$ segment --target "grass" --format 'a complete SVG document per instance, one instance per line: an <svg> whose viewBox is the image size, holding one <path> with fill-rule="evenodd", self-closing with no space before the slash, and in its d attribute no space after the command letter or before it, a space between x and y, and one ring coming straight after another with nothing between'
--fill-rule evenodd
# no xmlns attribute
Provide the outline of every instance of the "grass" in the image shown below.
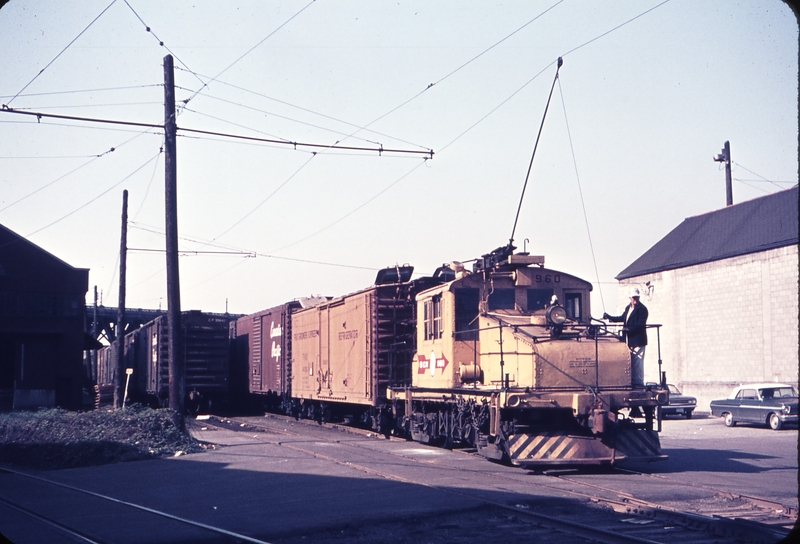
<svg viewBox="0 0 800 544"><path fill-rule="evenodd" d="M201 444L180 428L176 413L170 410L155 410L138 405L132 405L123 410L107 411L71 412L59 409L43 409L36 411L0 413L0 464L39 470L48 470L92 466L111 463L155 458L203 451Z"/></svg>

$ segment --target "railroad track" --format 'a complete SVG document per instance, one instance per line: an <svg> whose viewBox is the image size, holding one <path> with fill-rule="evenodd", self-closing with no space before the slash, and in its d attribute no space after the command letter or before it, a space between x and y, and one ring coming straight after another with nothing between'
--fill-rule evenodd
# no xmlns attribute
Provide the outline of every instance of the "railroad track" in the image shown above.
<svg viewBox="0 0 800 544"><path fill-rule="evenodd" d="M219 527L189 519L57 481L44 476L0 467L0 482L9 487L14 484L7 479L14 478L26 487L25 497L12 500L0 497L0 511L4 508L27 518L27 522L2 534L11 542L74 542L86 544L131 543L142 542L141 538L126 530L126 525L141 525L149 527L148 535L156 539L149 538L145 541L157 541L157 536L178 535L182 542L197 542L269 544L269 543ZM75 520L68 507L69 503L84 503L88 501L95 503L97 510L112 514L86 526L85 519ZM65 505L53 513L45 515L36 510L38 501L31 496L46 497L48 501ZM114 520L126 520L121 523Z"/></svg>
<svg viewBox="0 0 800 544"><path fill-rule="evenodd" d="M750 497L734 496L730 493L699 485L694 486L712 492L725 501L724 508L688 512L644 500L614 488L578 480L568 472L554 470L542 473L546 478L544 482L536 482L536 486L583 499L588 508L579 514L553 516L537 512L532 506L524 504L510 505L481 498L484 503L526 522L533 528L555 531L579 539L601 542L715 542L724 537L725 542L774 543L786 538L797 517L797 513L774 502ZM291 429L290 425L307 425L310 429L325 428L342 431L368 438L377 438L374 432L333 424L323 424L271 414L265 418L222 418L205 422L237 431L250 432L255 429L262 429L288 437L278 442L281 446L382 477L410 484L431 487L450 493L476 496L468 487L458 490L446 488L384 470L378 470L368 464L353 463L348 457L320 451L305 445L308 439L298 440L304 434ZM486 478L489 473L493 482L503 481L519 483L520 479L528 478L530 473L517 468L506 471L492 470L497 465L488 465L489 470L458 468L459 472L470 474L466 478ZM334 440L345 448L368 448L369 441ZM669 479L639 472L614 469L620 473ZM384 452L399 457L408 457L401 454ZM728 508L732 500L738 508ZM533 540L537 535L530 533L529 537ZM685 485L680 482L672 481L676 485Z"/></svg>

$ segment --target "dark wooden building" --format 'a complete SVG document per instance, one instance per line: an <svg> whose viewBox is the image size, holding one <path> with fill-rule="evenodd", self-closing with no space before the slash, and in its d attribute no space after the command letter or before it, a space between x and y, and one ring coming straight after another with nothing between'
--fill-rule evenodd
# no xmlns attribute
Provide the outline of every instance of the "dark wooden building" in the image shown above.
<svg viewBox="0 0 800 544"><path fill-rule="evenodd" d="M84 330L85 296L88 289L88 270L73 267L0 224L0 409L20 409L57 406L69 409L76 409L81 407L84 374L82 360L85 339Z"/></svg>

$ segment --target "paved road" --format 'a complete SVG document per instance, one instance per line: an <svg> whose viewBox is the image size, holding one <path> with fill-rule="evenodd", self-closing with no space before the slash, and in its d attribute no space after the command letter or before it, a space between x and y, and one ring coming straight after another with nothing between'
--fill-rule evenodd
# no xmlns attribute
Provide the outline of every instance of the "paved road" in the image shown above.
<svg viewBox="0 0 800 544"><path fill-rule="evenodd" d="M669 457L668 461L638 468L689 484L701 484L726 490L733 493L774 500L792 508L798 509L798 428L790 428L774 431L765 426L738 424L734 427L727 428L721 419L698 413L691 420L672 418L663 421L661 437L662 449Z"/></svg>
<svg viewBox="0 0 800 544"><path fill-rule="evenodd" d="M331 527L374 524L385 521L441 520L478 507L483 500L573 514L586 507L587 500L572 493L576 484L588 484L604 489L621 489L646 500L683 506L713 500L715 495L708 487L773 499L789 506L797 506L797 431L740 426L730 429L717 419L697 418L690 420L665 420L661 443L671 460L639 467L656 475L576 474L560 480L494 464L475 455L426 447L412 442L371 438L315 427L281 423L289 430L299 430L301 435L276 432L235 433L230 431L197 428L195 432L200 439L226 445L212 452L173 458L40 473L44 478L93 491L99 494L267 541ZM0 500L11 501L61 524L80 522L83 532L105 542L218 541L196 528L177 527L173 521L131 514L126 508L103 506L103 502L74 495L71 491L9 473L0 473ZM42 527L35 537L28 518L0 504L0 531L21 544L41 541Z"/></svg>

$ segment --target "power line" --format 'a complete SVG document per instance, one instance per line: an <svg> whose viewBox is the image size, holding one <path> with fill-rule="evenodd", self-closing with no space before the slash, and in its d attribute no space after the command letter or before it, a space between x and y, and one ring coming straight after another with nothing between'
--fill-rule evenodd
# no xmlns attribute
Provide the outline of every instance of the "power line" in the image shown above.
<svg viewBox="0 0 800 544"><path fill-rule="evenodd" d="M365 126L359 125L300 106L291 103L268 95L226 82L217 80L216 83L263 98L315 115L358 129L354 134L360 131L366 131L379 136L390 138L403 143L425 149L425 146L370 129ZM204 97L220 100L223 100L204 93ZM231 102L242 107L248 108L248 106ZM367 142L372 140L361 138Z"/></svg>
<svg viewBox="0 0 800 544"><path fill-rule="evenodd" d="M197 90L194 94L187 99L183 101L184 106L206 88L210 82L217 80L220 76L228 70L271 37L304 11L316 1L312 0L307 5L302 8L255 45L252 47L214 77L207 82L204 82L201 88Z"/></svg>
<svg viewBox="0 0 800 544"><path fill-rule="evenodd" d="M120 144L113 146L106 151L100 154L92 156L92 159L72 170L39 188L0 209L0 213L35 194L53 185L59 181L69 176L79 170L87 166L96 160L106 155L114 152L118 149L146 133L147 131L139 133L135 136L127 140Z"/></svg>
<svg viewBox="0 0 800 544"><path fill-rule="evenodd" d="M147 84L149 85L126 86L105 88L87 89L71 90L36 93L28 93L15 95L18 97L51 96L56 95L101 92L105 91L126 90L153 87L162 87L164 84ZM9 97L12 95L0 95L0 99Z"/></svg>
<svg viewBox="0 0 800 544"><path fill-rule="evenodd" d="M626 21L601 34L574 48L561 55L563 57L587 45L608 35L633 21L656 9L669 2L671 0L664 0L664 1Z"/></svg>
<svg viewBox="0 0 800 544"><path fill-rule="evenodd" d="M379 270L379 268L337 263L307 259L289 257L274 255L270 253L264 253L254 250L241 249L212 242L204 242L191 238L180 236L181 240L197 243L219 248L226 251L215 252L184 250L178 252L185 255L192 254L203 254L207 253L212 254L216 253L221 254L240 255L248 257L259 257L311 264L366 270ZM128 223L133 228L162 236L166 236L163 232L154 228L133 222ZM164 250L159 249L155 250L139 250L143 252L163 252Z"/></svg>
<svg viewBox="0 0 800 544"><path fill-rule="evenodd" d="M558 86L561 99L568 139L573 160L577 184L589 243L591 254L596 276L596 280L599 287L601 283L600 281L599 272L589 225L588 216L583 195L575 153L567 116L566 108L561 85L561 81L559 78ZM602 289L598 288L599 293L604 312L606 311Z"/></svg>
<svg viewBox="0 0 800 544"><path fill-rule="evenodd" d="M295 148L330 149L369 152L376 152L380 154L391 153L418 155L423 155L429 159L433 159L434 150L407 150L392 148L385 148L381 145L377 148L354 146L344 146L336 144L318 144L305 142L282 140L240 135L235 134L178 127L178 131L229 138L237 140L251 141L291 146ZM0 113L10 113L33 116L38 119L49 118L98 123L164 129L163 124L133 122L108 119L61 115L30 111L25 111L9 108L4 104L0 110Z"/></svg>
<svg viewBox="0 0 800 544"><path fill-rule="evenodd" d="M12 102L29 86L48 68L76 41L114 4L115 4L117 0L113 0L99 15L92 20L86 28L82 31L43 68L39 72L36 76L32 79L15 95L9 100L7 104L3 104L3 109Z"/></svg>
<svg viewBox="0 0 800 544"><path fill-rule="evenodd" d="M95 197L67 214L44 226L26 235L28 238L58 223L94 202L115 188L134 175L152 161L158 158L162 150L157 155L150 159L128 175Z"/></svg>

